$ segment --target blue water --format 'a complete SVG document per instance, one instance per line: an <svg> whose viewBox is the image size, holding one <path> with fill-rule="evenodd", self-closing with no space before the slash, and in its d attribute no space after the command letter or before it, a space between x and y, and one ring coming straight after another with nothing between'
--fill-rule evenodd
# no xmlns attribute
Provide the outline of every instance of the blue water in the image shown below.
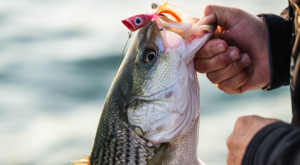
<svg viewBox="0 0 300 165"><path fill-rule="evenodd" d="M69 164L69 161L88 155L91 150L97 125L101 112L104 100L114 76L122 49L128 37L127 30L120 22L121 18L149 11L152 1L144 1L130 0L125 2L117 0L113 1L93 0L82 1L76 0L14 0L8 1L0 0L0 165L58 165ZM278 118L287 122L291 119L291 111L289 93L289 88L285 87L269 92L259 90L239 95L228 95L220 91L206 79L205 75L199 73L201 114L199 145L199 157L209 165L218 165L226 163L226 139L233 129L235 120L242 115L256 114L266 117ZM265 12L278 14L288 3L284 0L256 0L252 1L238 0L183 1L173 0L173 4L180 5L200 16L204 5L208 3L238 7L254 14Z"/></svg>

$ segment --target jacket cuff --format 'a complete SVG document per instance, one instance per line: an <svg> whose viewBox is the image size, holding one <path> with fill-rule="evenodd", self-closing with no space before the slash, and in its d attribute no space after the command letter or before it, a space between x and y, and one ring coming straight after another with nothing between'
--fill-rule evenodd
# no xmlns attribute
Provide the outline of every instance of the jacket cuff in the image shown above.
<svg viewBox="0 0 300 165"><path fill-rule="evenodd" d="M290 44L292 36L292 22L281 17L276 15L270 14L262 14L258 16L264 20L267 25L268 31L268 50L269 54L270 74L270 81L267 86L262 89L265 90L270 90L278 88L284 85L289 85L289 75L290 57L291 53Z"/></svg>
<svg viewBox="0 0 300 165"><path fill-rule="evenodd" d="M257 133L250 142L247 148L243 158L242 165L254 165L263 164L261 163L267 156L271 155L272 150L269 150L271 146L271 148L276 146L276 143L279 143L280 139L284 137L287 133L291 131L291 129L295 129L295 126L281 122L277 122L266 126ZM268 154L264 153L268 151ZM261 157L263 156L264 158Z"/></svg>

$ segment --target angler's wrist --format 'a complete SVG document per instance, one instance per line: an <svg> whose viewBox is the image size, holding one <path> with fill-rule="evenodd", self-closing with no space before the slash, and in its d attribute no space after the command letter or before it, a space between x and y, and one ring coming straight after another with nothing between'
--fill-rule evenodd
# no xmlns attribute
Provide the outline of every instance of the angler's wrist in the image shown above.
<svg viewBox="0 0 300 165"><path fill-rule="evenodd" d="M270 90L278 88L284 85L289 85L289 74L290 56L291 52L290 45L292 34L292 22L281 17L273 14L261 14L257 16L266 23L268 34L268 50L269 66L270 74L269 72L270 79L269 83L261 89L265 90ZM280 31L280 35L278 35L279 33Z"/></svg>

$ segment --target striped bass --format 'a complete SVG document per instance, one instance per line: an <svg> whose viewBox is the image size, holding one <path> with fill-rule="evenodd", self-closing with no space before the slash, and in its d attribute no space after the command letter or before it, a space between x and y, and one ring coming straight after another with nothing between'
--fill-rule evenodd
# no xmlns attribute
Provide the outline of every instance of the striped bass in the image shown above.
<svg viewBox="0 0 300 165"><path fill-rule="evenodd" d="M191 17L182 17L182 22L178 22L170 16L159 14L157 17L138 30L127 52L107 95L100 119L92 151L90 156L82 159L74 160L75 165L153 165L188 165L199 164L204 165L204 163L197 158L197 150L199 127L200 109L199 86L196 73L194 67L194 59L195 54L212 35L216 27L209 25L200 25L199 19ZM172 8L176 13L178 9Z"/></svg>

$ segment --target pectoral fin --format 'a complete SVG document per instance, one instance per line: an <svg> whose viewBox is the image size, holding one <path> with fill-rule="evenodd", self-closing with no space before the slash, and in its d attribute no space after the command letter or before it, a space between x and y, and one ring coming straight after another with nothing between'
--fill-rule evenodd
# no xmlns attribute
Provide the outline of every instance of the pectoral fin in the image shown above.
<svg viewBox="0 0 300 165"><path fill-rule="evenodd" d="M164 144L154 156L150 161L148 164L149 165L166 165L170 164L173 159L175 159L176 154L174 149L172 149L172 147L168 144Z"/></svg>

